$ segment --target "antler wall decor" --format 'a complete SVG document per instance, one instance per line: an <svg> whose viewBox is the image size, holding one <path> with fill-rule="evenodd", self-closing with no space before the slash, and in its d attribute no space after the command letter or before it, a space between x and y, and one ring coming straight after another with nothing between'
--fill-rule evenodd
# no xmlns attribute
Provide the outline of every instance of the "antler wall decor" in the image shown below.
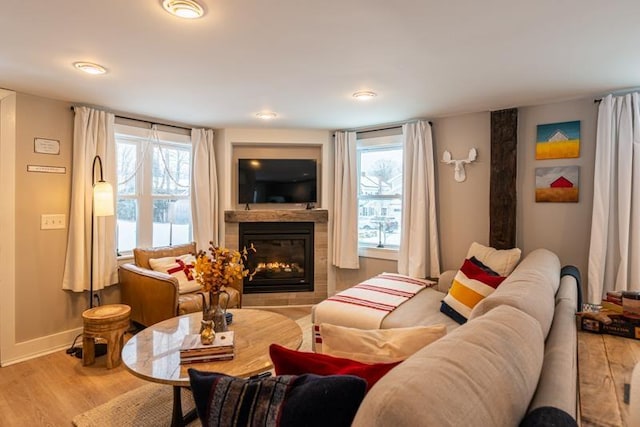
<svg viewBox="0 0 640 427"><path fill-rule="evenodd" d="M468 158L463 160L453 160L450 151L444 150L442 162L448 164L454 164L454 177L457 182L462 182L466 180L466 174L465 170L464 165L471 163L475 161L477 157L477 150L474 148L470 148Z"/></svg>

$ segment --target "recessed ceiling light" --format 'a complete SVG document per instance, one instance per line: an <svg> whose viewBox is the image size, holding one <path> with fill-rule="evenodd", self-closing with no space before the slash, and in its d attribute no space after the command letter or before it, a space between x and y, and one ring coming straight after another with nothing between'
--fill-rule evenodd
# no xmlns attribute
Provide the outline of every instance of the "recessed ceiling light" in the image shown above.
<svg viewBox="0 0 640 427"><path fill-rule="evenodd" d="M102 66L94 63L86 62L73 62L74 67L86 73L96 75L105 74L107 70Z"/></svg>
<svg viewBox="0 0 640 427"><path fill-rule="evenodd" d="M261 112L256 114L257 117L263 120L269 120L273 119L277 117L277 114L273 112Z"/></svg>
<svg viewBox="0 0 640 427"><path fill-rule="evenodd" d="M175 16L182 18L189 19L194 19L202 17L204 14L204 10L200 4L193 0L163 0L162 4L164 9L168 12Z"/></svg>
<svg viewBox="0 0 640 427"><path fill-rule="evenodd" d="M359 100L369 100L373 98L378 95L374 92L370 91L358 91L352 94L353 97Z"/></svg>

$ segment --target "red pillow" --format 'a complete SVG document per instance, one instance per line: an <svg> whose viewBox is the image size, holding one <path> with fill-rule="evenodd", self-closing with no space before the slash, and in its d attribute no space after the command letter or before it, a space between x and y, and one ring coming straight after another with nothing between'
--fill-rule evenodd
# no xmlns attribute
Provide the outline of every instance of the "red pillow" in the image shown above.
<svg viewBox="0 0 640 427"><path fill-rule="evenodd" d="M340 358L322 354L292 350L276 344L271 344L269 351L271 359L274 365L276 375L299 375L309 373L320 375L331 375L340 374L357 376L367 381L367 391L381 378L390 370L401 362L370 364L363 363L344 358Z"/></svg>

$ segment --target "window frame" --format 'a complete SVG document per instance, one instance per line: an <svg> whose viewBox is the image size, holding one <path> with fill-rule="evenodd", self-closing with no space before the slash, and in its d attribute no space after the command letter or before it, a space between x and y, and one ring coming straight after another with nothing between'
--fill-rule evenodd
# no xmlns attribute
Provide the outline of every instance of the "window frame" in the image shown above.
<svg viewBox="0 0 640 427"><path fill-rule="evenodd" d="M116 207L119 199L136 200L136 243L134 247L153 247L153 225L154 201L170 199L174 200L181 199L190 201L191 197L192 184L191 180L193 163L193 152L190 134L186 134L157 130L158 141L150 141L151 129L123 124L116 123L114 127L115 141L116 146L122 142L129 142L136 145L136 161L144 157L135 177L135 189L134 193L119 194L117 182L115 186ZM190 154L189 169L189 190L186 195L153 194L153 177L151 173L153 169L153 156L154 146L167 147L189 147ZM193 240L193 216L191 212L189 223L189 241ZM132 250L122 251L118 249L118 256L125 257L132 257ZM149 146L145 148L144 141L149 141ZM116 235L116 246L118 246L118 240ZM116 214L116 228L118 219Z"/></svg>
<svg viewBox="0 0 640 427"><path fill-rule="evenodd" d="M358 133L357 140L357 187L358 209L358 222L360 217L360 201L364 199L371 200L399 200L402 207L404 190L399 196L395 195L367 195L361 196L360 191L361 165L361 154L364 152L391 150L397 149L404 150L403 144L402 131L400 127L399 132L391 134L381 135L374 134L370 136L362 136ZM392 260L398 260L399 245L388 245L384 247L378 247L372 244L363 243L358 238L358 248L359 256L373 258ZM404 181L404 165L403 163L402 174L402 178Z"/></svg>

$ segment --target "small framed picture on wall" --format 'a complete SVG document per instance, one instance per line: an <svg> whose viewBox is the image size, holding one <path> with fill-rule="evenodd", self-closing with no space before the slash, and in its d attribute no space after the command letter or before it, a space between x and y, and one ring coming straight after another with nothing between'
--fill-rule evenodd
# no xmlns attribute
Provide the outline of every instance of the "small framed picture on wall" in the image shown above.
<svg viewBox="0 0 640 427"><path fill-rule="evenodd" d="M536 152L536 160L571 158L578 158L580 151L580 121L573 121L569 122L565 122L537 125Z"/></svg>
<svg viewBox="0 0 640 427"><path fill-rule="evenodd" d="M536 177L535 181L536 189L536 202L579 202L579 166L561 166L557 167L535 168Z"/></svg>

